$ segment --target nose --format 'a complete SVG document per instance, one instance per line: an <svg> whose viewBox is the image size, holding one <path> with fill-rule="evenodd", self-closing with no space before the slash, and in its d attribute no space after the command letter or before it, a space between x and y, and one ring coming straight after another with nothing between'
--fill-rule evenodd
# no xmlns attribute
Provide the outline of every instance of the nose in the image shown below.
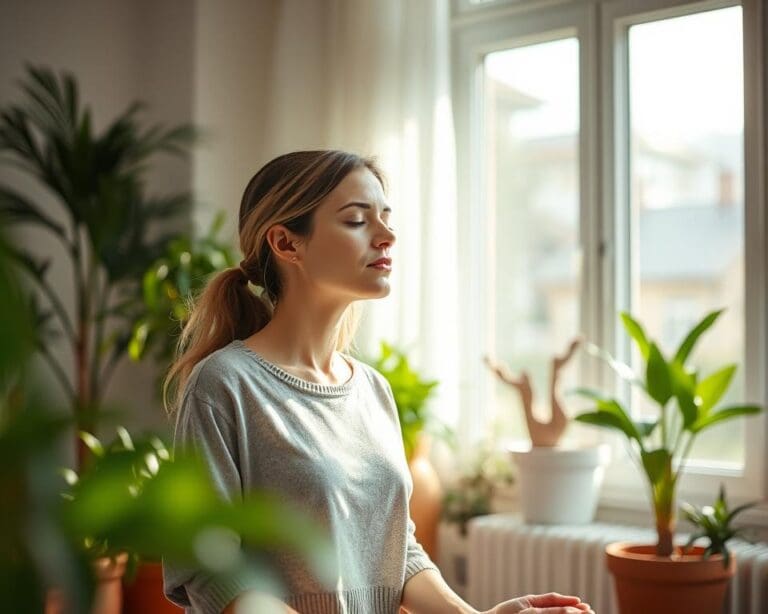
<svg viewBox="0 0 768 614"><path fill-rule="evenodd" d="M390 229L385 223L381 223L381 231L377 233L373 243L378 247L385 246L390 246L396 242L396 236L393 230Z"/></svg>
<svg viewBox="0 0 768 614"><path fill-rule="evenodd" d="M379 227L382 229L378 232L377 232L373 242L377 247L383 245L391 245L398 239L394 232L384 221L379 221Z"/></svg>

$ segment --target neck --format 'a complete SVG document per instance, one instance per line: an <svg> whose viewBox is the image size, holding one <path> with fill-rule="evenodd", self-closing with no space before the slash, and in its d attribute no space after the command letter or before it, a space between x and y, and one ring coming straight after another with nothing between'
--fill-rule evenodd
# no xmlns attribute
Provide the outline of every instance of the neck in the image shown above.
<svg viewBox="0 0 768 614"><path fill-rule="evenodd" d="M324 301L315 296L303 296L287 293L275 308L272 319L266 326L249 338L250 343L267 354L269 358L282 365L328 375L333 373L333 360L343 316L350 303L328 300Z"/></svg>

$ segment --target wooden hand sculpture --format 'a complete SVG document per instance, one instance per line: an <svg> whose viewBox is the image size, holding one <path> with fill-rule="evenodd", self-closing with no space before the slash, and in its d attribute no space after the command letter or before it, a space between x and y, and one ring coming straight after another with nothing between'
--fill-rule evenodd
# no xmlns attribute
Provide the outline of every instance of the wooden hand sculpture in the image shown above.
<svg viewBox="0 0 768 614"><path fill-rule="evenodd" d="M495 374L504 382L516 388L521 398L525 414L527 426L532 445L536 447L552 447L556 446L567 425L568 419L563 411L558 398L557 387L559 372L571 358L578 347L583 341L583 337L577 336L571 342L565 353L560 356L554 356L552 361L551 384L550 388L551 400L551 416L549 422L540 422L534 417L532 408L533 396L529 375L526 371L522 371L519 377L515 377L506 365L492 361L488 356L484 356L484 361Z"/></svg>

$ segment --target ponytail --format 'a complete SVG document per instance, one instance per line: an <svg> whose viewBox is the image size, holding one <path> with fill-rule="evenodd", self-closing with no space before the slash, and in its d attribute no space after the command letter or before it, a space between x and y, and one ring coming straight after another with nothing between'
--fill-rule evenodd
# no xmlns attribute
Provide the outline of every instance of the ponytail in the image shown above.
<svg viewBox="0 0 768 614"><path fill-rule="evenodd" d="M193 368L200 360L234 340L247 338L265 326L272 319L273 307L252 291L241 269L235 267L218 273L206 285L198 297L192 299L189 308L190 317L183 329L176 348L177 359L167 373L163 388L163 401L167 412L172 414L177 410L182 400L185 385Z"/></svg>

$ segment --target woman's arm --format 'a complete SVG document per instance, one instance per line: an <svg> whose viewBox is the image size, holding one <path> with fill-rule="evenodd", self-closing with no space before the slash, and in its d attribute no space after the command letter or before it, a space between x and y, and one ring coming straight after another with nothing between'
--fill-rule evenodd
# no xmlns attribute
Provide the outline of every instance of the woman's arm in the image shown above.
<svg viewBox="0 0 768 614"><path fill-rule="evenodd" d="M578 597L561 595L557 593L550 593L543 595L532 595L503 602L486 612L479 612L460 598L445 582L440 574L430 568L414 575L405 583L401 605L411 614L586 614L594 614L589 605L581 602Z"/></svg>
<svg viewBox="0 0 768 614"><path fill-rule="evenodd" d="M227 606L222 612L222 614L300 614L296 611L283 602L269 595L254 591L250 591L240 595Z"/></svg>
<svg viewBox="0 0 768 614"><path fill-rule="evenodd" d="M404 585L401 605L412 614L480 614L468 604L450 588L439 573L431 569L425 569L412 576Z"/></svg>

